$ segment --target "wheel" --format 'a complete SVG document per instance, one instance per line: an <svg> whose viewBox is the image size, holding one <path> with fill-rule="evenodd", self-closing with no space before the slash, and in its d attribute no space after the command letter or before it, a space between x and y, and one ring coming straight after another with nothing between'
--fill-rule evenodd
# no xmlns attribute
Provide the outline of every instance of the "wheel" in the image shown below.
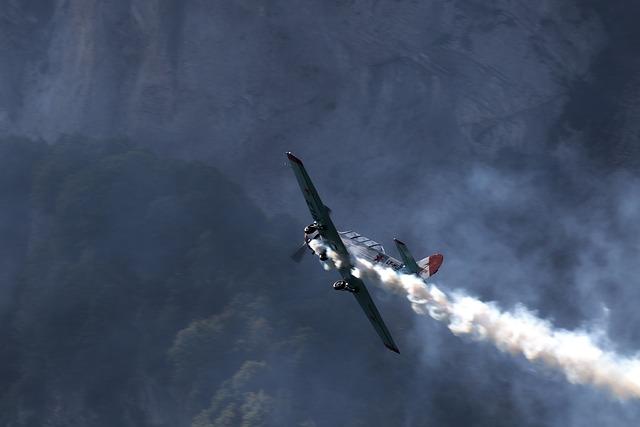
<svg viewBox="0 0 640 427"><path fill-rule="evenodd" d="M339 280L341 281L336 281L333 285L333 289L336 290L343 290L347 287L347 283L345 281Z"/></svg>

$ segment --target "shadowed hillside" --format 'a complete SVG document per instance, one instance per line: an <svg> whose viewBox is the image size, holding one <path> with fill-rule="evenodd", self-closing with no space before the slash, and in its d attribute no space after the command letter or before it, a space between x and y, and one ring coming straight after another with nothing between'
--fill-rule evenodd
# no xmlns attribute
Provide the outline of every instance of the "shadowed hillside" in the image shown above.
<svg viewBox="0 0 640 427"><path fill-rule="evenodd" d="M222 415L236 426L241 418L246 425L262 425L263 418L281 406L272 375L286 366L290 369L307 336L303 324L281 329L282 316L267 306L269 297L277 297L276 277L259 274L268 264L264 250L277 260L281 253L265 232L269 224L236 187L211 168L198 164L163 159L122 142L96 143L68 137L52 147L17 139L0 141L2 228L3 301L13 301L2 306L1 380L1 424L19 426L66 425L98 426L189 425L192 416L198 415L196 425L207 425Z"/></svg>
<svg viewBox="0 0 640 427"><path fill-rule="evenodd" d="M258 426L391 425L401 417L425 417L446 425L468 424L508 427L523 409L508 387L496 390L490 382L465 383L478 375L477 358L464 342L448 334L440 335L440 326L426 322L416 331L406 329L412 324L410 311L402 300L385 298L374 288L373 292L404 353L399 356L385 350L350 296L330 290L332 275L323 274L313 259L307 259L299 269L287 257L299 237L291 233L302 224L282 216L269 220L230 182L213 169L198 163L166 159L122 141L98 142L68 136L51 146L15 138L0 141L2 239L0 261L3 265L0 361L0 424L10 426ZM499 398L503 422L495 419L492 410L475 397L490 392ZM483 356L483 366L497 371L509 358L493 353ZM534 392L531 404L541 405L538 418L555 418L552 407ZM444 345L448 356L423 360L423 344L436 351ZM422 403L409 415L405 412L416 389ZM531 372L517 374L533 381ZM456 397L464 388L467 398ZM555 380L543 377L538 384Z"/></svg>

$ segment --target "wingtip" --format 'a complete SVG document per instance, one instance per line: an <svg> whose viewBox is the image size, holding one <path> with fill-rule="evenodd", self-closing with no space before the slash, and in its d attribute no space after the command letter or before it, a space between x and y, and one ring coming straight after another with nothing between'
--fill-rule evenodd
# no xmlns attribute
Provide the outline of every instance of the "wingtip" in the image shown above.
<svg viewBox="0 0 640 427"><path fill-rule="evenodd" d="M286 152L286 154L289 160L295 162L299 164L302 164L302 161L294 155L293 154L292 152Z"/></svg>
<svg viewBox="0 0 640 427"><path fill-rule="evenodd" d="M385 344L386 347L390 350L398 354L400 354L400 352L398 348L394 346L392 346Z"/></svg>
<svg viewBox="0 0 640 427"><path fill-rule="evenodd" d="M393 239L395 243L401 245L406 246L405 243L400 240L396 238Z"/></svg>

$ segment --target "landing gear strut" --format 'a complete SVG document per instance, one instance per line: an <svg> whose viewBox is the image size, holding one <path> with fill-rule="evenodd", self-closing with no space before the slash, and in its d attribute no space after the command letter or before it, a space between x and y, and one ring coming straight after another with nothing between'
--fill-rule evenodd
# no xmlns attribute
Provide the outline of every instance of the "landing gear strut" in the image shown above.
<svg viewBox="0 0 640 427"><path fill-rule="evenodd" d="M353 293L357 293L358 291L359 290L350 285L347 281L341 280L340 281L336 281L333 285L333 289L339 291L343 291L341 290L347 291Z"/></svg>

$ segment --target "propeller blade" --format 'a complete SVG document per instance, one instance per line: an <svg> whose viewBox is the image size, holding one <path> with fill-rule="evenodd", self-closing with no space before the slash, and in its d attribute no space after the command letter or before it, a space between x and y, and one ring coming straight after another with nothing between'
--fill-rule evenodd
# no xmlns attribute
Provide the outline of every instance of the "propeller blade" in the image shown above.
<svg viewBox="0 0 640 427"><path fill-rule="evenodd" d="M306 243L303 243L291 256L292 260L296 262L300 262L307 251L307 247Z"/></svg>

